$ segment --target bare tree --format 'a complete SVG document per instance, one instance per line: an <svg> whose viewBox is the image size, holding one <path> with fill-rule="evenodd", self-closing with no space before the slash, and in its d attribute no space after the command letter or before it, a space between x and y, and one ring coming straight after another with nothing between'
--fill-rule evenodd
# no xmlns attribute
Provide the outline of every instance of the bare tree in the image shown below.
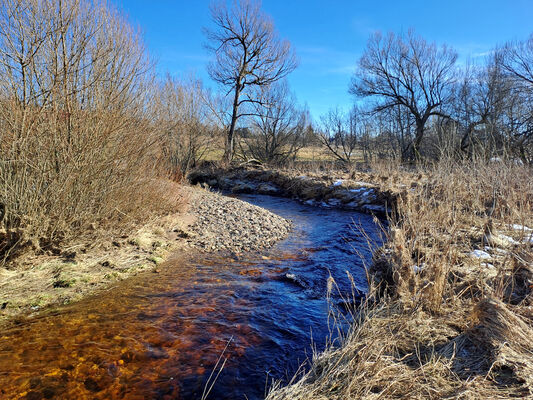
<svg viewBox="0 0 533 400"><path fill-rule="evenodd" d="M362 120L362 116L358 109L355 105L346 116L339 108L330 109L328 113L321 117L320 137L323 144L338 160L349 164L353 159L358 142L359 130L363 125Z"/></svg>
<svg viewBox="0 0 533 400"><path fill-rule="evenodd" d="M253 117L251 122L252 130L252 135L245 139L247 150L253 158L264 162L280 164L296 156L298 150L303 147L303 135L309 122L304 111L299 110L296 106L294 97L290 92L286 82L270 85L261 98L262 102L271 105L266 107L256 103L255 112L257 116Z"/></svg>
<svg viewBox="0 0 533 400"><path fill-rule="evenodd" d="M533 33L525 41L510 42L497 52L498 61L503 70L507 72L512 83L512 95L508 102L507 113L506 117L508 121L507 127L510 132L513 146L520 154L523 160L530 162L533 160Z"/></svg>
<svg viewBox="0 0 533 400"><path fill-rule="evenodd" d="M370 38L365 51L359 62L358 68L351 83L350 92L356 96L365 97L374 97L377 101L373 111L380 111L399 106L407 109L414 118L416 127L415 136L403 153L403 158L412 158L418 156L419 147L424 135L424 130L426 123L431 116L440 115L445 115L443 107L450 101L452 94L452 85L454 77L454 65L458 55L446 46L439 48L434 44L430 44L410 31L406 36L397 35L390 33L384 37L379 33L375 34Z"/></svg>
<svg viewBox="0 0 533 400"><path fill-rule="evenodd" d="M503 73L502 69L492 54L481 67L475 66L468 66L462 70L462 79L456 94L454 108L452 112L453 121L457 130L460 150L471 157L476 150L484 152L487 157L501 146L503 141L502 118L509 99L510 91L510 82ZM450 125L449 129L454 128Z"/></svg>
<svg viewBox="0 0 533 400"><path fill-rule="evenodd" d="M505 45L503 49L501 49L498 55L502 67L522 83L529 86L530 90L533 90L533 34L531 34L527 40L515 42L511 42Z"/></svg>
<svg viewBox="0 0 533 400"><path fill-rule="evenodd" d="M242 107L252 104L261 104L261 100L254 97L253 90L262 87L268 86L284 77L296 68L297 63L289 42L279 38L272 21L261 9L260 1L244 0L235 0L229 8L225 3L213 3L211 8L212 19L215 25L213 29L206 30L206 35L209 41L208 48L215 54L215 60L209 65L208 70L212 79L228 89L227 94L233 93L231 120L226 138L224 158L227 162L232 159L234 148L234 135L237 122L242 116L249 114L247 111L241 112Z"/></svg>

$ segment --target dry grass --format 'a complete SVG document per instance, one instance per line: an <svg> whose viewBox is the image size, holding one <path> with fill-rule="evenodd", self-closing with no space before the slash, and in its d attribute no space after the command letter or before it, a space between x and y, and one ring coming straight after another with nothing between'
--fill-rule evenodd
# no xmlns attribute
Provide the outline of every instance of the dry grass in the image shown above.
<svg viewBox="0 0 533 400"><path fill-rule="evenodd" d="M533 255L532 232L527 229L533 227L533 183L531 168L503 163L483 164L443 162L435 166L421 170L403 171L398 167L384 165L373 168L375 176L389 176L379 184L384 190L393 180L395 187L405 186L390 222L389 244L377 255L370 271L374 283L367 305L356 312L353 327L339 348L332 348L315 357L311 371L289 386L274 389L267 399L382 399L401 398L430 399L533 398ZM490 258L476 258L475 254Z"/></svg>

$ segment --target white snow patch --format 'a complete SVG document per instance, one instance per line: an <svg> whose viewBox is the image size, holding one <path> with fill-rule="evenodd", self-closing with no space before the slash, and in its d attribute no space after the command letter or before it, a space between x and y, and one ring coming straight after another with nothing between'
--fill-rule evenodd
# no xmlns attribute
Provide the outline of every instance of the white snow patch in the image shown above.
<svg viewBox="0 0 533 400"><path fill-rule="evenodd" d="M341 186L343 184L344 180L340 179L340 180L335 181L332 186L337 187L337 186Z"/></svg>
<svg viewBox="0 0 533 400"><path fill-rule="evenodd" d="M411 266L411 268L415 274L418 273L419 273L427 266L425 265L427 264L423 263L419 265L415 265Z"/></svg>
<svg viewBox="0 0 533 400"><path fill-rule="evenodd" d="M484 251L475 249L477 250L473 250L469 255L472 257L482 259L492 259L492 256L488 253Z"/></svg>
<svg viewBox="0 0 533 400"><path fill-rule="evenodd" d="M517 224L511 224L513 225L508 225L509 228L513 230L520 231L533 232L533 229L523 225Z"/></svg>

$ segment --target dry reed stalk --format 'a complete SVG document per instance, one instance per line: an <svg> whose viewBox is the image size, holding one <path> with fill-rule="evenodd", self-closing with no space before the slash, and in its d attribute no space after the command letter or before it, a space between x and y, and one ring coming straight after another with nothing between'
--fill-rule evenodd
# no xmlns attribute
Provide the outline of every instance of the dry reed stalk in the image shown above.
<svg viewBox="0 0 533 400"><path fill-rule="evenodd" d="M382 190L393 180L407 188L399 198L395 216L390 220L389 243L375 255L375 261L370 270L377 292L369 293L369 298L381 298L376 304L360 310L348 336L338 348L332 347L316 357L310 371L296 382L283 388L276 386L268 396L268 400L289 399L387 399L395 398L434 399L523 398L532 397L533 301L533 247L527 234L533 226L533 186L532 173L530 167L501 163L490 164L444 161L430 168L405 170L383 165L377 167L375 175L389 174L390 178L380 182ZM477 259L471 254L474 250L491 252L491 262ZM523 226L522 230L511 229L512 225Z"/></svg>

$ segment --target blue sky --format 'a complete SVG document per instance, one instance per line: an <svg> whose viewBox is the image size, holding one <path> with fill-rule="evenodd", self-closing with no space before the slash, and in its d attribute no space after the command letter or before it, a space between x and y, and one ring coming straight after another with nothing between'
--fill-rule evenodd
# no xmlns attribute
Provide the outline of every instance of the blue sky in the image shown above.
<svg viewBox="0 0 533 400"><path fill-rule="evenodd" d="M315 119L332 107L348 107L353 100L348 93L349 82L358 58L363 51L369 35L378 30L382 31L405 32L412 27L427 40L451 45L458 51L461 61L482 57L496 45L512 39L523 39L533 32L533 0L448 0L444 1L400 0L395 1L331 0L263 0L263 9L271 15L281 36L291 41L300 61L299 68L290 75L289 82L300 103L307 104ZM207 86L214 87L205 70L211 55L202 47L205 42L202 27L210 25L209 0L113 0L129 15L131 22L140 26L149 49L158 62L158 72L163 75L168 72L178 77L192 74L202 79Z"/></svg>

